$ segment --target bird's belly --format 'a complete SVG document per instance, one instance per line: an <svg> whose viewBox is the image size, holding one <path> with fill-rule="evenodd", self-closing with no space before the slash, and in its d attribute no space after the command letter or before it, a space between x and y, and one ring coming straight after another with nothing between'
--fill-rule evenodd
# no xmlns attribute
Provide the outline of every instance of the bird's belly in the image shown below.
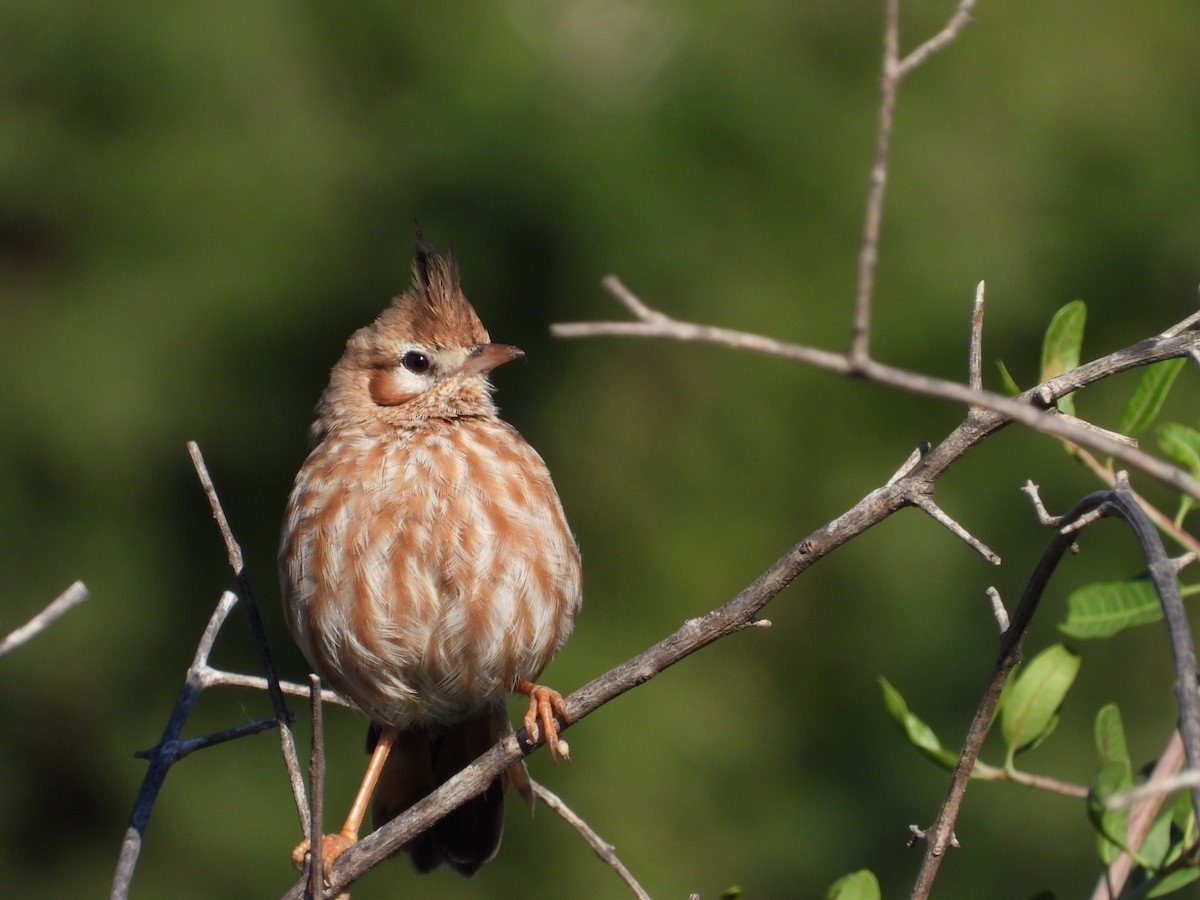
<svg viewBox="0 0 1200 900"><path fill-rule="evenodd" d="M357 482L324 474L321 459L305 464L288 507L290 535L280 553L286 612L294 637L317 672L376 721L396 726L452 724L512 690L518 680L534 680L568 635L581 596L578 553L540 458L532 451L509 466L475 458L446 441L392 459L384 451L375 466L357 465ZM481 490L479 486L500 478L505 490Z"/></svg>

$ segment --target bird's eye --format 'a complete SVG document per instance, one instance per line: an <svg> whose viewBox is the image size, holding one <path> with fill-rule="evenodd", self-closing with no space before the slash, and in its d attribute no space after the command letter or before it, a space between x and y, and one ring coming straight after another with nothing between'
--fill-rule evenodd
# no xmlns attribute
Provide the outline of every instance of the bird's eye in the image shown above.
<svg viewBox="0 0 1200 900"><path fill-rule="evenodd" d="M409 351L404 354L401 360L401 364L409 371L415 374L420 375L428 372L431 366L429 358L423 353L416 351Z"/></svg>

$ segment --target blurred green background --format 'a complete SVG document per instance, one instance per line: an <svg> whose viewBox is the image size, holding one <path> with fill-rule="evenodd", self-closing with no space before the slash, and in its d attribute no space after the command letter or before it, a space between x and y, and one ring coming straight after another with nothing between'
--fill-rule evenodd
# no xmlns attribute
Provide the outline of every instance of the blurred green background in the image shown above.
<svg viewBox="0 0 1200 900"><path fill-rule="evenodd" d="M198 440L244 547L283 675L306 675L279 616L273 560L282 505L304 452L311 409L346 338L407 284L414 219L436 245L457 250L466 290L494 338L524 346L529 358L496 374L502 411L548 459L585 556L586 602L574 636L545 679L568 692L737 592L790 546L886 479L920 440L938 440L961 419L961 410L773 360L709 347L627 340L554 341L550 323L624 315L597 283L610 270L666 313L836 349L845 347L877 102L880 2L751 3L512 0L496 3L90 3L47 0L0 5L0 569L6 578L0 634L17 627L77 577L92 589L90 602L0 664L0 867L12 896L103 896L145 765L131 754L158 740L202 627L231 574L183 445ZM552 767L540 752L530 767L604 836L655 897L712 896L737 883L753 898L818 896L842 872L872 866L890 897L908 893L920 854L904 848L908 824L930 822L948 779L907 747L882 712L874 679L885 674L951 746L960 742L997 646L986 586L1015 601L1045 539L1018 487L1032 477L1060 512L1096 484L1050 440L1009 429L963 460L938 487L941 503L1005 559L996 570L916 511L898 515L816 566L765 610L774 628L738 634L688 660L571 729L574 765ZM1025 386L1035 380L1040 334L1056 307L1077 297L1089 303L1087 359L1159 332L1194 309L1200 266L1200 7L1191 2L1058 4L985 0L960 41L910 78L901 92L877 294L874 348L881 360L962 380L975 282L989 283L985 350L991 387L1000 356ZM294 881L287 857L299 831L273 733L197 753L172 770L148 828L134 897L275 897ZM1088 891L1098 871L1082 803L986 783L972 787L937 894L985 899ZM1100 702L1121 702L1135 761L1156 757L1174 722L1166 639L1155 627L1083 650L1083 671L1054 738L1022 761L1027 768L1086 783L1092 774L1091 717ZM543 808L531 822L513 803L503 852L471 882L444 872L418 879L402 860L383 865L356 886L354 897L623 897L623 886L558 818ZM1103 524L1057 577L1029 647L1050 643L1069 586L1138 570L1130 538ZM331 709L327 827L336 827L364 764L360 717ZM202 697L188 735L266 716L264 696L225 688ZM1080 397L1080 413L1112 427L1134 379L1123 378ZM214 661L247 672L257 668L242 612L233 614ZM904 10L905 47L941 27L953 4L922 0ZM1168 413L1195 426L1195 368L1185 372Z"/></svg>

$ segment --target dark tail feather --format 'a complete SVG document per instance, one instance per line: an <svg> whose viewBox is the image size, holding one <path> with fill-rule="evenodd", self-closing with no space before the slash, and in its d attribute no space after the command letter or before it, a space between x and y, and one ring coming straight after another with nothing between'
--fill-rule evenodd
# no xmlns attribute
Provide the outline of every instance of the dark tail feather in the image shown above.
<svg viewBox="0 0 1200 900"><path fill-rule="evenodd" d="M423 729L412 729L401 733L386 763L375 791L372 808L373 826L378 828L402 813L441 784L459 772L511 730L503 708L497 705L437 736ZM530 804L533 799L523 761L497 779L481 794L454 811L403 847L418 872L429 872L444 862L463 875L472 875L498 851L503 831L503 798L505 787L511 783ZM377 730L373 725L367 743L373 744Z"/></svg>

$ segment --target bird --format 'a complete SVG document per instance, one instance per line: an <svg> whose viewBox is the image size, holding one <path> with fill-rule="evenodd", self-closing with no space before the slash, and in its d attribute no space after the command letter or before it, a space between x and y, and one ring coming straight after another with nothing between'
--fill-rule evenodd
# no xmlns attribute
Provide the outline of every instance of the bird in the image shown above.
<svg viewBox="0 0 1200 900"><path fill-rule="evenodd" d="M488 375L494 368L525 355L515 346L493 342L463 292L453 250L442 256L417 230L411 284L374 321L351 336L316 407L309 454L300 469L286 505L278 560L284 616L292 636L316 674L369 716L367 773L341 831L323 837L322 854L327 880L335 858L356 841L369 802L375 829L395 818L512 731L504 703L511 692L529 697L526 735L540 734L555 761L570 752L555 720L570 721L562 695L534 681L570 635L582 598L580 554L545 462L515 428L499 417ZM502 774L485 791L401 847L420 873L444 864L468 877L495 856L502 838L504 789L514 787L532 808L532 789L523 760ZM301 868L309 848L306 839L292 853L293 864Z"/></svg>

